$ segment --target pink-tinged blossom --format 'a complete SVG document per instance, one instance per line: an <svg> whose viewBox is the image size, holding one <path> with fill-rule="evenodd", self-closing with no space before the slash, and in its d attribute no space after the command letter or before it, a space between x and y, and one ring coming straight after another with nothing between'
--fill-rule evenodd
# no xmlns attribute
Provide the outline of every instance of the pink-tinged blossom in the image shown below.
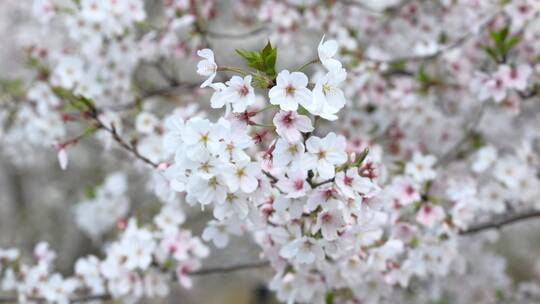
<svg viewBox="0 0 540 304"><path fill-rule="evenodd" d="M444 209L441 206L430 203L424 203L416 215L416 220L423 225L429 228L433 228L444 220L446 216Z"/></svg>
<svg viewBox="0 0 540 304"><path fill-rule="evenodd" d="M276 131L280 136L285 138L291 143L299 142L302 138L302 133L305 133L313 131L313 127L310 119L306 116L297 114L297 112L289 111L280 111L273 117L273 122L276 127Z"/></svg>
<svg viewBox="0 0 540 304"><path fill-rule="evenodd" d="M516 67L505 65L500 66L497 72L502 77L504 82L507 87L515 90L522 91L526 89L528 84L528 80L532 74L532 68L527 64L522 64Z"/></svg>
<svg viewBox="0 0 540 304"><path fill-rule="evenodd" d="M393 204L397 207L405 206L411 204L420 200L421 198L419 187L417 183L410 178L404 177L398 177L392 181L391 185L387 188L389 193L393 200Z"/></svg>
<svg viewBox="0 0 540 304"><path fill-rule="evenodd" d="M304 73L298 72L290 72L287 70L282 70L277 76L276 81L276 85L270 89L269 93L270 103L274 105L279 105L282 111L297 111L299 104L305 107L312 103L312 92L307 88L308 82L308 78Z"/></svg>
<svg viewBox="0 0 540 304"><path fill-rule="evenodd" d="M307 191L311 188L307 182L307 170L303 169L300 167L293 167L287 171L287 176L280 179L277 183L277 187L281 190L290 198L296 198L300 197L305 196Z"/></svg>
<svg viewBox="0 0 540 304"><path fill-rule="evenodd" d="M335 182L341 192L346 196L350 198L354 198L358 195L362 196L367 198L372 197L380 191L380 187L379 187L372 181L368 178L360 176L357 168L351 168L344 172L343 171L336 173Z"/></svg>
<svg viewBox="0 0 540 304"><path fill-rule="evenodd" d="M253 105L256 100L255 92L251 84L252 80L252 75L248 75L243 78L238 76L234 76L227 82L225 87L221 86L217 86L218 90L212 97L211 102L213 108L221 108L223 105L230 104L234 113L240 113L246 111L247 107Z"/></svg>
<svg viewBox="0 0 540 304"><path fill-rule="evenodd" d="M312 230L314 232L321 231L322 235L325 240L334 240L338 238L338 232L344 227L345 223L342 212L337 209L332 209L321 212L318 216L317 220Z"/></svg>

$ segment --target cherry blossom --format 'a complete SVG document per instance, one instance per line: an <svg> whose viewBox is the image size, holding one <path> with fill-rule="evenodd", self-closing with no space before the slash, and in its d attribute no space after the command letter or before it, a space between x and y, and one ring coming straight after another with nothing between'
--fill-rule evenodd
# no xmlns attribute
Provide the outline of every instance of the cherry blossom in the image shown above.
<svg viewBox="0 0 540 304"><path fill-rule="evenodd" d="M276 131L279 135L283 137L292 143L298 142L302 137L301 132L305 133L313 131L313 127L311 121L307 116L303 115L299 115L295 112L291 111L279 111L274 117L273 122L276 127Z"/></svg>
<svg viewBox="0 0 540 304"><path fill-rule="evenodd" d="M205 59L198 62L197 68L197 73L208 78L201 85L202 88L210 85L213 81L216 76L218 66L217 65L214 59L214 54L212 50L208 49L198 50L197 55Z"/></svg>
<svg viewBox="0 0 540 304"><path fill-rule="evenodd" d="M212 98L213 107L218 108L222 105L229 103L232 104L232 110L237 113L245 111L247 107L253 105L255 102L255 95L253 87L251 85L252 80L252 76L249 75L242 78L238 76L234 76L225 84L228 85L219 92L215 94L216 96Z"/></svg>
<svg viewBox="0 0 540 304"><path fill-rule="evenodd" d="M347 160L347 156L345 152L346 145L346 141L344 137L338 136L334 133L329 133L325 138L319 138L314 136L309 138L306 142L306 149L307 151L305 159L307 167L312 168L317 172L322 179L326 179L334 177L335 173L335 165L339 165L344 164Z"/></svg>
<svg viewBox="0 0 540 304"><path fill-rule="evenodd" d="M283 70L278 75L276 79L276 85L268 92L271 104L280 106L281 110L286 111L296 111L299 105L306 107L310 105L312 101L312 92L306 87L308 83L308 79L306 75L300 72L290 72L287 70Z"/></svg>
<svg viewBox="0 0 540 304"><path fill-rule="evenodd" d="M415 181L420 182L428 181L434 179L436 175L436 171L433 170L433 166L436 162L436 158L431 155L423 155L417 152L414 155L411 161L406 164L405 169L405 173L412 177Z"/></svg>

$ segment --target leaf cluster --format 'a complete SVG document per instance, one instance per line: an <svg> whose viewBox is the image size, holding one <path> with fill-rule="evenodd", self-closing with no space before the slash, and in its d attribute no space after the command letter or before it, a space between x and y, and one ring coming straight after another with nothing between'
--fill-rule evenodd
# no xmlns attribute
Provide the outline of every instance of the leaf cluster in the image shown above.
<svg viewBox="0 0 540 304"><path fill-rule="evenodd" d="M264 75L273 79L277 76L276 67L277 53L277 49L272 47L271 43L268 41L265 47L260 51L252 51L240 49L236 49L236 51L240 56L246 60L248 66L263 74Z"/></svg>
<svg viewBox="0 0 540 304"><path fill-rule="evenodd" d="M490 57L498 63L505 63L508 55L513 48L522 40L518 35L510 36L510 31L508 27L504 27L504 28L498 31L494 31L490 33L490 37L492 41L492 45L483 45L482 47L489 57Z"/></svg>

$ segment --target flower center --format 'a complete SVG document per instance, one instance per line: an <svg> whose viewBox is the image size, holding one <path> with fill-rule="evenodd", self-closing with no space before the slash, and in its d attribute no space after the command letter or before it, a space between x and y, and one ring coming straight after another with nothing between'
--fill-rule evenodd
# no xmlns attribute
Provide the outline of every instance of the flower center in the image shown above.
<svg viewBox="0 0 540 304"><path fill-rule="evenodd" d="M294 189L298 191L303 189L304 185L304 184L303 180L296 180L294 183Z"/></svg>
<svg viewBox="0 0 540 304"><path fill-rule="evenodd" d="M209 172L211 167L208 161L201 163L200 168L200 170L208 173Z"/></svg>
<svg viewBox="0 0 540 304"><path fill-rule="evenodd" d="M291 116L294 115L291 113L293 112L289 113L282 118L282 123L287 126L291 126L293 123L295 119Z"/></svg>
<svg viewBox="0 0 540 304"><path fill-rule="evenodd" d="M353 181L353 178L351 177L345 176L344 179L344 184L348 186L351 186Z"/></svg>
<svg viewBox="0 0 540 304"><path fill-rule="evenodd" d="M329 213L325 213L322 217L322 219L321 217L323 223L327 224L331 223L333 218L331 214Z"/></svg>
<svg viewBox="0 0 540 304"><path fill-rule="evenodd" d="M324 83L326 84L323 84L322 89L323 92L326 96L329 92L330 94L331 89L332 89L330 85L328 83Z"/></svg>
<svg viewBox="0 0 540 304"><path fill-rule="evenodd" d="M285 91L286 91L286 95L290 96L294 96L296 89L296 88L289 84L286 88Z"/></svg>
<svg viewBox="0 0 540 304"><path fill-rule="evenodd" d="M290 145L287 150L288 150L288 152L292 155L296 155L298 153L298 149L296 145Z"/></svg>
<svg viewBox="0 0 540 304"><path fill-rule="evenodd" d="M249 93L249 88L245 85L244 85L240 88L239 92L240 96L246 97Z"/></svg>
<svg viewBox="0 0 540 304"><path fill-rule="evenodd" d="M201 134L200 138L200 142L202 142L206 144L209 140L209 136L208 133L203 133L205 134Z"/></svg>
<svg viewBox="0 0 540 304"><path fill-rule="evenodd" d="M241 178L242 177L246 176L245 169L243 168L239 169L236 172L237 177Z"/></svg>

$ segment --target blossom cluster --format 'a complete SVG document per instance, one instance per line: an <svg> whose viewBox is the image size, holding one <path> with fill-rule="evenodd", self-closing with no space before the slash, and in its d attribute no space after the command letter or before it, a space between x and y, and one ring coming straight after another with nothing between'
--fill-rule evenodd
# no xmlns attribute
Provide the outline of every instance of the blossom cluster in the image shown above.
<svg viewBox="0 0 540 304"><path fill-rule="evenodd" d="M75 263L73 276L65 277L54 270L55 253L45 241L35 245L32 260L30 264L21 256L19 250L13 248L0 251L0 270L2 274L1 286L3 291L16 291L20 302L29 303L46 301L52 303L70 303L75 299L89 294L98 297L109 295L115 298L122 298L126 301L135 301L143 297L164 297L169 293L169 281L176 278L184 287L190 287L192 283L189 274L201 267L200 259L207 257L209 253L208 249L198 237L192 236L191 232L180 228L185 216L180 206L171 204L164 207L154 220L152 225L139 226L138 221L133 218L123 222L122 230L117 240L108 244L105 249L104 259L92 255L81 257Z"/></svg>
<svg viewBox="0 0 540 304"><path fill-rule="evenodd" d="M129 209L129 200L126 196L127 188L127 177L121 172L117 172L109 175L102 186L90 192L90 198L77 204L75 210L75 215L78 226L91 237L95 239L99 238L107 231L116 226L117 221L122 219L126 216Z"/></svg>

